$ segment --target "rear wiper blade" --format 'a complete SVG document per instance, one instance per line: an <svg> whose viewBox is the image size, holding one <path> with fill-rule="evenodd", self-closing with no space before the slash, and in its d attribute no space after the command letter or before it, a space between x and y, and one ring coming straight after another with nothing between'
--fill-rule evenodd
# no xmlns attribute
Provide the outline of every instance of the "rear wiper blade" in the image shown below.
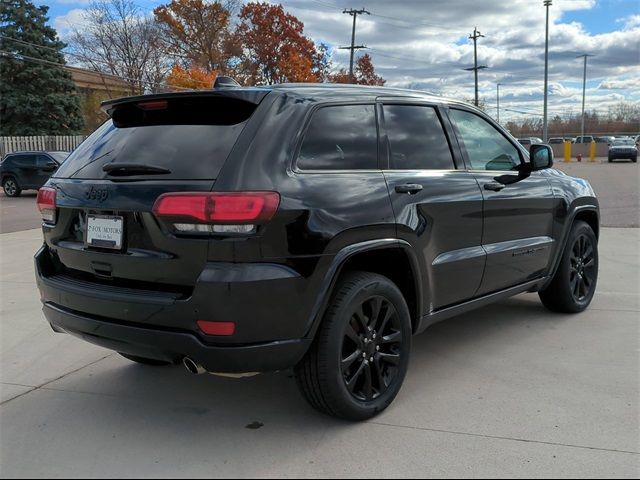
<svg viewBox="0 0 640 480"><path fill-rule="evenodd" d="M141 175L170 174L171 170L161 167L150 165L131 163L109 163L103 166L102 170L112 176L122 176Z"/></svg>

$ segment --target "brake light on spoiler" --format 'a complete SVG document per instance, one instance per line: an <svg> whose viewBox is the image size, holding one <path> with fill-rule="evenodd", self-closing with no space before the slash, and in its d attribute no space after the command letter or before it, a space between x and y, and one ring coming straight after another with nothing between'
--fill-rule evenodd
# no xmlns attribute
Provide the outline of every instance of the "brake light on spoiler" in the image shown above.
<svg viewBox="0 0 640 480"><path fill-rule="evenodd" d="M254 232L257 226L268 222L277 211L280 201L280 195L276 192L212 192L208 193L196 192L165 193L156 200L152 212L158 217L165 218L171 222L176 231L183 233L210 233L233 234L246 234Z"/></svg>

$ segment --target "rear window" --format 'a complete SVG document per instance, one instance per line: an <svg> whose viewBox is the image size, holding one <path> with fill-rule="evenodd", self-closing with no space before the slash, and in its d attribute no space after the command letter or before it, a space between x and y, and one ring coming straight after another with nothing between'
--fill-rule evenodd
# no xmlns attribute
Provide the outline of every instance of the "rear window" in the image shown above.
<svg viewBox="0 0 640 480"><path fill-rule="evenodd" d="M197 179L208 180L216 178L246 123L256 108L254 104L242 100L220 97L192 97L186 98L145 101L115 107L111 114L112 118L100 127L69 156L56 173L55 177L68 178L99 179L110 178L102 169L108 163L140 164L167 169L170 173L160 175L135 175L136 178L172 179L191 180Z"/></svg>
<svg viewBox="0 0 640 480"><path fill-rule="evenodd" d="M374 105L346 105L323 107L314 113L304 138L297 161L297 166L304 170L342 170L377 169L377 131L375 109Z"/></svg>

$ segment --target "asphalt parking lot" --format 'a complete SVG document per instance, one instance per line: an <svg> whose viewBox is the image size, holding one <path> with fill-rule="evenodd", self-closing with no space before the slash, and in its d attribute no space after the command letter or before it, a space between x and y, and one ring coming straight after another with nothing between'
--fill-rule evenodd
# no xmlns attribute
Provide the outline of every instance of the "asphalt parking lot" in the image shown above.
<svg viewBox="0 0 640 480"><path fill-rule="evenodd" d="M39 224L33 195L18 199L1 198L0 285L0 477L350 477L639 477L640 471L640 230L636 228L603 228L601 238L601 269L597 294L589 311L573 316L548 313L533 294L525 294L436 325L415 339L408 378L395 403L379 417L357 425L319 415L302 400L288 371L239 380L207 376L190 376L182 367L156 368L133 364L111 352L51 331L42 317L31 257L41 243L40 229L25 229ZM600 197L604 225L639 226L638 186L640 178L637 164L557 164L557 168L590 180Z"/></svg>

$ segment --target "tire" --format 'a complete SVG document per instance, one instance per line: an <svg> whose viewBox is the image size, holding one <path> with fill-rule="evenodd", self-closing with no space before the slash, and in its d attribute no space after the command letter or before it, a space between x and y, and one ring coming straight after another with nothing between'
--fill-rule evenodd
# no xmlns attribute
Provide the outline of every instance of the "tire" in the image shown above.
<svg viewBox="0 0 640 480"><path fill-rule="evenodd" d="M22 191L17 181L14 177L10 176L11 177L6 177L3 181L3 189L6 196L11 197L19 197Z"/></svg>
<svg viewBox="0 0 640 480"><path fill-rule="evenodd" d="M303 396L318 411L339 418L356 421L368 419L385 410L392 402L400 390L408 368L412 332L410 315L405 299L396 285L384 276L367 272L353 272L345 275L338 283L312 346L304 358L294 369L297 384Z"/></svg>
<svg viewBox="0 0 640 480"><path fill-rule="evenodd" d="M637 157L634 157L631 159L633 163L637 163Z"/></svg>
<svg viewBox="0 0 640 480"><path fill-rule="evenodd" d="M592 301L597 286L598 266L598 258L597 239L591 227L585 221L577 220L572 226L567 243L557 270L550 284L543 290L539 292L540 299L546 308L553 311L565 313L578 313L584 311Z"/></svg>
<svg viewBox="0 0 640 480"><path fill-rule="evenodd" d="M168 366L172 364L169 362L152 359L136 356L118 352L121 356L133 362L149 366Z"/></svg>

